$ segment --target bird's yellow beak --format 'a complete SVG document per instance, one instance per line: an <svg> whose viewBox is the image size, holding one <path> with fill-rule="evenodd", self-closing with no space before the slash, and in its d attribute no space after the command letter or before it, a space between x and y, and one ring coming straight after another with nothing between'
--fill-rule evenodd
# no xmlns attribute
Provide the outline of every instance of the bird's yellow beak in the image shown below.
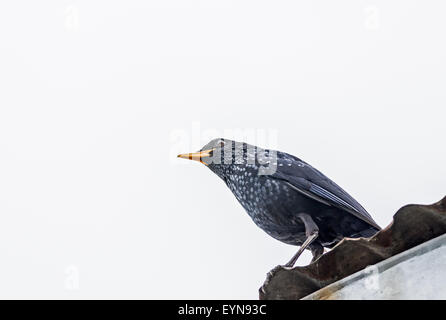
<svg viewBox="0 0 446 320"><path fill-rule="evenodd" d="M208 150L204 150L199 152L191 153L179 154L177 157L186 159L198 161L206 165L207 165L206 163L202 161L202 158L209 157L212 155L212 151L215 149L210 149Z"/></svg>

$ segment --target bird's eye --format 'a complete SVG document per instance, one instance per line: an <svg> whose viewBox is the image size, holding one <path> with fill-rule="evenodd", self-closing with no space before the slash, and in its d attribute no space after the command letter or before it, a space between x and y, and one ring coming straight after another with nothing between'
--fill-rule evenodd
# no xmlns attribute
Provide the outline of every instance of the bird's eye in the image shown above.
<svg viewBox="0 0 446 320"><path fill-rule="evenodd" d="M219 143L219 145L222 149L225 145L225 144L224 140L221 140Z"/></svg>

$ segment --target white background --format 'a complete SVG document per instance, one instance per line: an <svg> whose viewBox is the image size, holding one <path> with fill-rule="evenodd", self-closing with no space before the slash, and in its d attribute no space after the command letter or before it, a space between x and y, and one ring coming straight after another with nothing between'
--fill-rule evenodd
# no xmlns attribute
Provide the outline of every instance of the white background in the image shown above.
<svg viewBox="0 0 446 320"><path fill-rule="evenodd" d="M409 203L432 203L442 199L446 190L445 120L446 91L445 4L441 1L214 1L162 0L156 1L6 1L0 4L0 298L254 298L269 269L288 260L297 249L272 239L255 226L220 179L198 163L175 158L175 153L194 151L207 142L206 132L215 131L215 138L233 130L262 130L277 138L260 145L279 148L304 159L336 181L364 205L382 227L387 225L398 208ZM298 264L308 264L311 255L307 252Z"/></svg>

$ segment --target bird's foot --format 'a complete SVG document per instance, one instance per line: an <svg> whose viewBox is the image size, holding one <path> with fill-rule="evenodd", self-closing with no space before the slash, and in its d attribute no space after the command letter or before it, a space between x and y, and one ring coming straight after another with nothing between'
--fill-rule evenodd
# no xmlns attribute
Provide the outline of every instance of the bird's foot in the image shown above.
<svg viewBox="0 0 446 320"><path fill-rule="evenodd" d="M272 270L267 273L266 282L270 282L268 281L273 277L281 270L288 270L292 269L292 267L285 265L277 265L277 266L272 269Z"/></svg>

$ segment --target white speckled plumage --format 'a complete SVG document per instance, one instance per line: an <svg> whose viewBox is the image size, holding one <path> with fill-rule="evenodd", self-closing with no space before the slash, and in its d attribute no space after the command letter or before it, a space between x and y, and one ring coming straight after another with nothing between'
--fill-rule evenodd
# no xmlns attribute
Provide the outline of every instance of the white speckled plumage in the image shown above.
<svg viewBox="0 0 446 320"><path fill-rule="evenodd" d="M304 224L297 214L303 213L308 214L312 218L319 228L319 236L308 248L331 247L345 237L351 237L370 236L379 230L378 226L364 208L341 188L317 170L298 158L287 153L259 148L242 142L220 139L214 139L201 150L213 150L211 157L201 159L206 165L224 181L256 225L273 237L283 242L294 245L301 245L307 237Z"/></svg>

